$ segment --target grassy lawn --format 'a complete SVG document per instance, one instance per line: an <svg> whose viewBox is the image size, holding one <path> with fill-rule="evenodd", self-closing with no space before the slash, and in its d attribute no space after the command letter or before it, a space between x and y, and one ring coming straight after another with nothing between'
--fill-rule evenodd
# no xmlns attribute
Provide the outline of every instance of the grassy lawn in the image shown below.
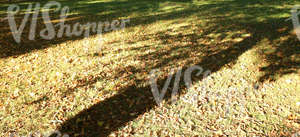
<svg viewBox="0 0 300 137"><path fill-rule="evenodd" d="M36 34L36 40L28 40L30 26L28 22L23 32L22 42L18 44L14 40L7 21L0 21L0 136L7 136L11 133L26 135L36 132L46 133L58 130L71 136L213 136L290 136L300 130L300 103L300 43L296 35L291 21L284 21L292 15L290 11L294 5L300 3L293 0L282 1L278 0L158 0L57 0L64 6L70 7L70 12L66 24L82 23L131 19L125 29L104 32L102 43L97 42L99 38L95 33L87 38L80 36L64 37L46 41ZM187 89L182 76L179 88L178 102L172 104L168 94L161 105L157 105L154 100L149 83L150 70L157 69L159 90L161 89L172 69L187 69L193 65L197 65L212 72L208 77L193 75L193 83L191 88ZM33 2L22 0L13 0L13 2L0 1L0 18L5 18L7 7L12 3L20 5L21 10L15 18L19 26L24 16L28 4L40 2L43 7L48 1L37 0ZM54 12L51 8L51 22L58 23L60 12ZM46 28L40 15L38 18L37 33Z"/></svg>

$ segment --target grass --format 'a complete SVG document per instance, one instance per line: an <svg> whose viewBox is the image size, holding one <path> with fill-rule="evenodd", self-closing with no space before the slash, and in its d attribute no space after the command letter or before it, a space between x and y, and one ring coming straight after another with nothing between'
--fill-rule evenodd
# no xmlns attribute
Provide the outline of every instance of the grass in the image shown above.
<svg viewBox="0 0 300 137"><path fill-rule="evenodd" d="M70 17L81 17L67 22L68 24L83 23L98 21L111 21L115 19L130 19L129 25L123 30L107 32L103 34L103 43L97 43L97 34L87 38L79 37L65 37L48 41L40 39L29 41L26 33L21 44L16 44L10 34L7 22L0 24L1 47L0 52L0 132L2 136L7 136L13 132L22 135L27 135L33 132L39 131L43 133L57 129L72 136L206 136L289 136L299 131L299 107L295 104L300 101L299 41L293 31L292 23L284 20L290 16L290 9L298 2L293 1L249 0L231 0L187 1L183 2L174 0L154 1L144 0L140 1L126 0L116 1L112 0L94 1L83 0L73 1L61 0L62 5L70 6L72 13ZM158 82L161 88L172 68L184 69L197 64L207 70L211 70L212 74L205 78L193 76L193 87L187 90L184 83L180 84L180 99L174 104L170 104L168 96L161 106L157 106L154 101L149 84L149 74L152 69L159 69ZM4 17L8 3L1 4L0 16ZM15 2L25 7L31 2L23 1ZM36 30L40 30L45 27L41 24ZM53 13L52 18L57 19L58 15ZM28 32L28 25L23 32ZM17 17L22 17L23 12ZM47 2L41 1L42 5Z"/></svg>

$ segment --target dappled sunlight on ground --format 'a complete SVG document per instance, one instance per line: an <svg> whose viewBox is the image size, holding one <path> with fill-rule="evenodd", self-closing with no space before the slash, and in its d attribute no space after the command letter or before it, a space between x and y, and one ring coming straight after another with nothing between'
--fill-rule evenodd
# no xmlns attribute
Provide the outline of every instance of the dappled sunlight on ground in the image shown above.
<svg viewBox="0 0 300 137"><path fill-rule="evenodd" d="M291 22L286 22L284 17L288 17L293 1L278 2L255 0L223 0L179 2L175 0L167 0L160 2L156 2L145 0L138 2L132 0L124 1L60 1L66 5L73 6L75 14L69 17L68 24L93 22L94 21L111 21L115 19L129 18L130 22L125 29L105 32L102 43L99 42L100 35L92 34L89 38L77 37L64 37L59 39L47 40L27 41L27 35L23 35L25 40L18 46L14 43L11 35L6 35L9 30L6 23L0 25L1 30L0 35L5 40L0 42L0 97L0 131L6 135L12 132L27 134L39 130L43 132L58 129L73 136L105 136L114 134L155 135L213 135L250 136L258 135L263 136L284 134L289 135L297 130L299 123L299 108L296 104L300 97L298 90L300 85L299 70L299 41L292 32L293 28ZM193 76L194 90L189 93L182 81L180 85L180 97L203 94L209 95L210 99L203 102L186 102L181 99L175 104L169 104L170 97L167 95L162 106L156 106L149 84L149 74L151 70L158 69L158 86L162 87L172 69L186 69L194 65L202 66L205 70L211 70L212 74L206 78ZM216 98L217 94L225 98L229 93L233 95L229 110L226 109L224 100ZM207 86L205 91L197 88L203 86ZM234 104L243 104L243 109ZM288 116L297 116L293 120ZM59 15L53 15L56 20ZM38 26L39 31L44 26ZM90 11L95 14L89 16ZM168 133L163 132L166 128ZM29 32L28 28L24 32Z"/></svg>

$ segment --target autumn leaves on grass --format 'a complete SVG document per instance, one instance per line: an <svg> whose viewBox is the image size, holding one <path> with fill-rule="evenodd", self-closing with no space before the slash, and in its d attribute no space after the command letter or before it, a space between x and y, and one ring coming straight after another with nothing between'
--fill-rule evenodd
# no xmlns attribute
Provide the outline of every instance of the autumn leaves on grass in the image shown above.
<svg viewBox="0 0 300 137"><path fill-rule="evenodd" d="M35 40L35 36L37 24L37 19L39 15L40 10L46 10L41 13L44 24L46 28L40 31L40 35L42 39L49 40L53 40L55 37L60 38L64 36L64 32L66 37L79 36L84 35L84 37L89 37L91 33L97 33L100 37L104 31L105 32L123 29L127 26L125 25L131 20L127 19L122 19L121 21L117 20L113 20L112 22L107 21L103 22L99 21L98 23L94 22L89 22L85 24L75 23L72 29L71 25L65 24L69 11L69 6L64 6L61 10L62 5L59 3L54 1L50 1L41 9L40 3L36 4L33 11L33 5L29 4L24 18L18 28L16 24L15 16L20 10L20 6L13 4L9 6L7 11L8 15L7 17L11 31L13 32L13 36L16 42L19 43L21 42L21 36L26 25L29 19L30 14L32 14L32 20L30 26L29 36L28 39L31 40ZM50 16L49 12L51 8L57 8L53 11L57 12L61 9L60 20L58 24L53 25ZM59 27L58 32L55 32L55 27Z"/></svg>

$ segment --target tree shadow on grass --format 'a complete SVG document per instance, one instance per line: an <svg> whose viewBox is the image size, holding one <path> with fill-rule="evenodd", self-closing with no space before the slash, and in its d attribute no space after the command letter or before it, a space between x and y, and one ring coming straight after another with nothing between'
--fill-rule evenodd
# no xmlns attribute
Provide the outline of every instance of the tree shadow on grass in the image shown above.
<svg viewBox="0 0 300 137"><path fill-rule="evenodd" d="M183 3L191 3L191 0L180 2L172 0L164 0L160 1L152 0L146 0L138 1L132 0L122 1L114 0L102 1L80 0L73 1L67 0L57 0L61 5L62 7L67 6L70 8L71 15L68 16L65 21L65 24L71 26L71 30L75 23L79 23L83 25L87 23L95 22L96 23L108 21L110 24L113 20L130 19L130 23L126 27L133 27L139 25L144 25L153 23L162 18L165 19L173 19L177 17L181 17L174 14L168 14L168 12L163 13L160 8L160 3L164 2ZM35 38L34 40L29 40L30 25L32 21L32 15L29 16L29 20L25 26L24 30L21 36L21 41L22 42L18 43L14 40L13 35L10 29L8 21L3 18L7 18L7 9L10 4L15 4L19 6L21 10L15 17L18 29L25 15L25 11L29 4L33 4L33 10L36 3L40 3L42 8L48 1L37 0L35 1L23 0L18 0L7 3L0 6L0 39L1 37L0 46L1 44L0 53L0 58L5 58L13 56L15 57L38 50L42 50L52 46L56 46L62 43L70 41L80 40L84 38L83 34L79 36L72 35L71 37L67 37L64 32L63 37L59 38L55 35L54 39L50 40L46 40L42 38L39 34L42 30L46 28L44 21L42 17L40 12L37 19L37 24ZM56 12L50 11L50 17L53 25L55 25L60 21L60 17L61 11ZM191 13L191 9L187 9L189 10L176 11L180 14L184 12L187 14ZM108 31L103 31L102 35L103 34L113 31L110 26ZM181 7L174 7L169 9L170 11L175 10ZM55 27L56 35L60 27ZM96 32L91 32L90 36L96 35Z"/></svg>
<svg viewBox="0 0 300 137"><path fill-rule="evenodd" d="M181 67L185 70L193 64L198 65L213 72L216 72L226 65L234 65L239 56L258 45L262 41L267 39L272 48L275 48L275 52L270 52L270 55L264 52L260 53L266 56L269 65L261 70L267 74L259 79L263 81L268 79L273 75L291 73L291 69L295 70L299 69L299 60L292 60L293 56L299 53L299 41L297 41L296 36L289 34L293 29L290 23L284 21L284 18L272 18L271 16L277 14L287 13L290 9L271 8L267 8L263 6L257 6L255 12L250 5L266 5L270 6L270 1L243 1L238 0L234 1L222 2L215 4L200 5L198 10L191 13L199 15L201 19L209 19L207 26L199 26L195 28L194 33L190 34L182 34L170 35L168 31L162 31L156 34L141 36L134 41L137 42L141 40L154 39L162 43L171 47L165 50L158 49L154 52L138 56L136 58L147 63L149 59L157 59L159 63L153 64L145 64L152 69L162 68L171 64L175 64L182 60L187 60L186 64ZM106 136L122 127L127 123L137 118L157 106L153 98L151 91L150 86L146 84L146 86L129 85L124 88L119 90L120 93L104 100L79 113L74 117L66 121L60 126L59 130L72 136L76 135L92 137L93 136ZM198 56L199 61L191 61L189 55L198 52L204 53ZM180 45L173 45L167 41L179 41L179 43L190 42L192 43L184 46ZM280 64L285 58L292 59L287 61L290 64L276 66L274 70L272 64ZM167 74L163 77L159 78L158 83L159 87L162 87L167 78ZM149 83L148 79L136 80L134 83ZM273 59L273 56L277 56L278 52L285 56L284 58L277 58ZM264 16L266 20L258 21L257 19L259 15ZM193 76L194 82L202 80L202 78ZM144 71L139 69L132 69L132 73ZM184 83L180 83L180 91L184 90ZM253 15L247 15L247 11L256 13ZM169 100L171 95L167 95L164 100ZM228 32L236 34L228 36ZM86 85L94 84L86 81ZM265 15L266 11L270 15ZM225 39L230 37L230 41ZM217 40L214 42L209 42L212 40ZM147 46L141 48L151 48ZM181 54L171 54L178 52ZM287 70L282 72L277 70ZM243 33L234 33L238 31ZM265 11L264 13L257 11ZM281 39L286 37L288 39ZM137 50L136 48L130 50ZM282 28L285 28L282 32Z"/></svg>
<svg viewBox="0 0 300 137"><path fill-rule="evenodd" d="M294 37L286 37L282 36L281 38L286 40L280 41L281 40L274 41L272 47L270 48L265 48L261 53L264 58L268 63L269 64L265 66L260 68L260 72L261 71L265 73L264 75L260 77L259 81L262 82L267 81L265 80L271 81L275 81L279 78L285 75L290 74L297 73L295 74L300 74L300 43L298 39ZM278 29L277 31L281 33L288 33L286 32L282 32L283 30Z"/></svg>
<svg viewBox="0 0 300 137"><path fill-rule="evenodd" d="M120 20L120 18L126 19L131 18L130 15L139 14L132 22L145 24L154 22L156 20L148 20L148 22L138 21L141 15L148 15L145 13L149 13L153 12L159 8L158 1L145 0L137 2L132 0L124 1L109 1L105 2L101 1L96 1L96 2L85 0L72 1L64 0L59 1L62 7L67 6L70 8L70 12L74 15L69 15L64 24L71 25L71 30L75 23L79 23L83 25L90 22L97 22L101 21L102 23L106 21L110 23L114 20ZM40 12L37 20L37 24L35 38L34 40L29 40L30 23L32 22L32 15L29 16L29 20L25 26L24 30L21 36L21 43L16 43L14 39L11 31L9 25L8 20L1 20L0 25L0 35L1 39L0 44L1 45L0 52L0 58L5 58L13 56L17 57L18 56L35 50L39 50L54 46L64 42L79 40L84 38L84 36L75 36L67 37L64 32L64 36L60 38L56 37L51 40L46 40L39 36L39 32L46 28ZM25 14L25 10L29 4L33 4L33 8L37 2L39 2L42 8L48 1L26 1L11 2L20 6L21 12L15 15L15 18L18 29L23 19ZM56 12L50 12L50 17L53 25L58 24L54 22L60 21L60 11ZM6 14L0 14L1 19L7 17L6 11L9 4L3 5L5 6L0 6L0 12ZM96 32L91 32L90 36L96 35ZM59 28L55 26L55 32L58 32ZM111 32L111 26L110 29L104 33Z"/></svg>

